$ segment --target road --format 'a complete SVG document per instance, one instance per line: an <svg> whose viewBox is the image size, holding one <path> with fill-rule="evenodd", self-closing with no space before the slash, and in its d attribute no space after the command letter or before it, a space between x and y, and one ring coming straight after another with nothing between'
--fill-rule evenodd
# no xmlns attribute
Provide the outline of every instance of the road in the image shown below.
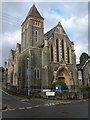
<svg viewBox="0 0 90 120"><path fill-rule="evenodd" d="M88 101L74 103L73 101L73 103L67 102L49 100L41 99L37 99L33 98L29 99L22 97L13 96L6 93L2 92L2 101L4 105L8 106L8 108L2 112L2 118L88 118Z"/></svg>

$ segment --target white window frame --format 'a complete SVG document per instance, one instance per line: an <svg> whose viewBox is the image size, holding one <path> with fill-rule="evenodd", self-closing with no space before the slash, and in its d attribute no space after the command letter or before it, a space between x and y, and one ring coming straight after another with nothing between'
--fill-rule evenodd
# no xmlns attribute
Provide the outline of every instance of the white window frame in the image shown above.
<svg viewBox="0 0 90 120"><path fill-rule="evenodd" d="M34 78L37 79L40 79L40 69L39 68L35 68L34 71ZM36 71L36 78L35 77L35 69ZM39 78L38 76L37 72L38 73L39 70Z"/></svg>
<svg viewBox="0 0 90 120"><path fill-rule="evenodd" d="M82 85L82 71L80 69L78 72L78 80L79 86Z"/></svg>
<svg viewBox="0 0 90 120"><path fill-rule="evenodd" d="M88 73L90 76L90 66L88 66Z"/></svg>
<svg viewBox="0 0 90 120"><path fill-rule="evenodd" d="M82 78L82 71L80 69L78 72L78 79L81 80Z"/></svg>

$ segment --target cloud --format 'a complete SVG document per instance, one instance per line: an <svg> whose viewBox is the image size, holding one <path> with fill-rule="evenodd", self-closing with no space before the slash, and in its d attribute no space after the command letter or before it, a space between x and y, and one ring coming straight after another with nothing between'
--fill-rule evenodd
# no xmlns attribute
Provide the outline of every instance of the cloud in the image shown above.
<svg viewBox="0 0 90 120"><path fill-rule="evenodd" d="M37 8L41 14L45 19L44 22L44 33L46 32L55 26L60 21L70 39L70 40L74 41L75 47L75 52L77 56L77 62L79 61L79 57L82 52L87 52L88 50L88 3L84 2L86 3L81 2L79 3L75 2L70 3L66 2L57 2L53 1L55 2L35 2ZM21 41L21 25L22 23L25 19L27 15L29 10L33 3L31 2L33 1L26 3L21 2L9 3L3 3L2 9L3 17L2 27L3 33L3 49L2 47L3 55L3 59L7 59L9 56L10 48L15 49L16 45L16 43Z"/></svg>
<svg viewBox="0 0 90 120"><path fill-rule="evenodd" d="M77 62L79 62L79 58L82 52L88 52L88 15L83 16L85 17L81 17L77 19L77 17L75 17L75 16L71 18L66 20L62 20L62 22L66 29L67 26L68 31L72 31L73 35L71 33L70 36L73 41L74 41L75 45L75 50L77 58Z"/></svg>
<svg viewBox="0 0 90 120"><path fill-rule="evenodd" d="M16 49L16 45L17 43L21 43L21 31L15 31L17 32L9 33L4 33L2 40L2 60L5 61L6 60L7 61L9 57L10 49L16 50L14 49Z"/></svg>
<svg viewBox="0 0 90 120"><path fill-rule="evenodd" d="M12 34L13 33L5 33L3 37L3 42L2 42L4 46L6 44L7 45L8 47L8 44L9 44L11 46L15 47L15 43L20 42L21 35L20 37L21 33L21 31L17 31ZM7 44L6 43L8 43Z"/></svg>
<svg viewBox="0 0 90 120"><path fill-rule="evenodd" d="M77 63L79 62L79 58L82 52L87 52L88 54L88 12L87 10L87 14L83 14L83 15L78 17L74 15L73 15L70 17L65 18L60 14L55 13L57 12L51 12L50 14L50 10L49 12L46 12L45 15L46 19L45 24L46 24L45 28L45 32L49 30L51 27L52 29L51 25L52 26L54 27L58 22L59 21L60 21L65 30L71 41L74 41L75 47L75 51L77 58ZM47 16L51 15L50 16L50 17Z"/></svg>

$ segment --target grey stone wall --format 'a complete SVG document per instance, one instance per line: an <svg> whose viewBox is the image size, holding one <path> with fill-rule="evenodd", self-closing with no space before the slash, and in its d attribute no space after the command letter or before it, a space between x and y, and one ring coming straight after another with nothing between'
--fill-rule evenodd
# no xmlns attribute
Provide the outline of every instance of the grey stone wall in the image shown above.
<svg viewBox="0 0 90 120"><path fill-rule="evenodd" d="M89 76L89 72L90 60L83 69L83 78L84 84L86 87L88 82Z"/></svg>
<svg viewBox="0 0 90 120"><path fill-rule="evenodd" d="M30 79L31 88L33 88L39 90L41 89L41 83L42 75L41 62L41 49L39 48L32 48L32 52L31 65L31 81ZM37 74L37 70L39 70L39 79L37 75ZM36 71L36 79L35 76L35 69Z"/></svg>

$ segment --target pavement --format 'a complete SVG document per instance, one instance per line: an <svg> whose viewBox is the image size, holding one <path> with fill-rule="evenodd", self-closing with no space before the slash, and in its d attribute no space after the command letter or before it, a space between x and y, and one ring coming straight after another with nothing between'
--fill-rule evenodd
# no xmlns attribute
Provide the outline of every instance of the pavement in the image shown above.
<svg viewBox="0 0 90 120"><path fill-rule="evenodd" d="M2 114L3 118L25 118L29 117L27 118L44 117L48 117L46 118L51 117L49 118L54 117L54 118L61 117L71 117L69 116L75 117L75 115L79 117L87 117L88 113L88 100L53 100L38 98L32 98L28 99L27 97L21 97L12 95L7 93L8 92L2 91Z"/></svg>
<svg viewBox="0 0 90 120"><path fill-rule="evenodd" d="M2 116L4 118L88 118L88 106L87 102L82 103L81 101L80 103L72 104L65 104L67 105L59 104L54 104L50 103L50 104L37 105L30 107L32 106L17 108L16 110L15 108L6 110L7 111L3 111Z"/></svg>
<svg viewBox="0 0 90 120"><path fill-rule="evenodd" d="M2 110L5 111L10 109L10 110L14 108L18 109L22 109L26 108L26 109L30 107L34 107L33 106L35 107L44 105L47 106L52 106L60 104L66 105L64 104L78 103L88 101L88 99L76 100L55 100L51 99L53 100L48 99L38 98L31 98L33 97L29 98L23 96L21 97L12 95L2 90Z"/></svg>

